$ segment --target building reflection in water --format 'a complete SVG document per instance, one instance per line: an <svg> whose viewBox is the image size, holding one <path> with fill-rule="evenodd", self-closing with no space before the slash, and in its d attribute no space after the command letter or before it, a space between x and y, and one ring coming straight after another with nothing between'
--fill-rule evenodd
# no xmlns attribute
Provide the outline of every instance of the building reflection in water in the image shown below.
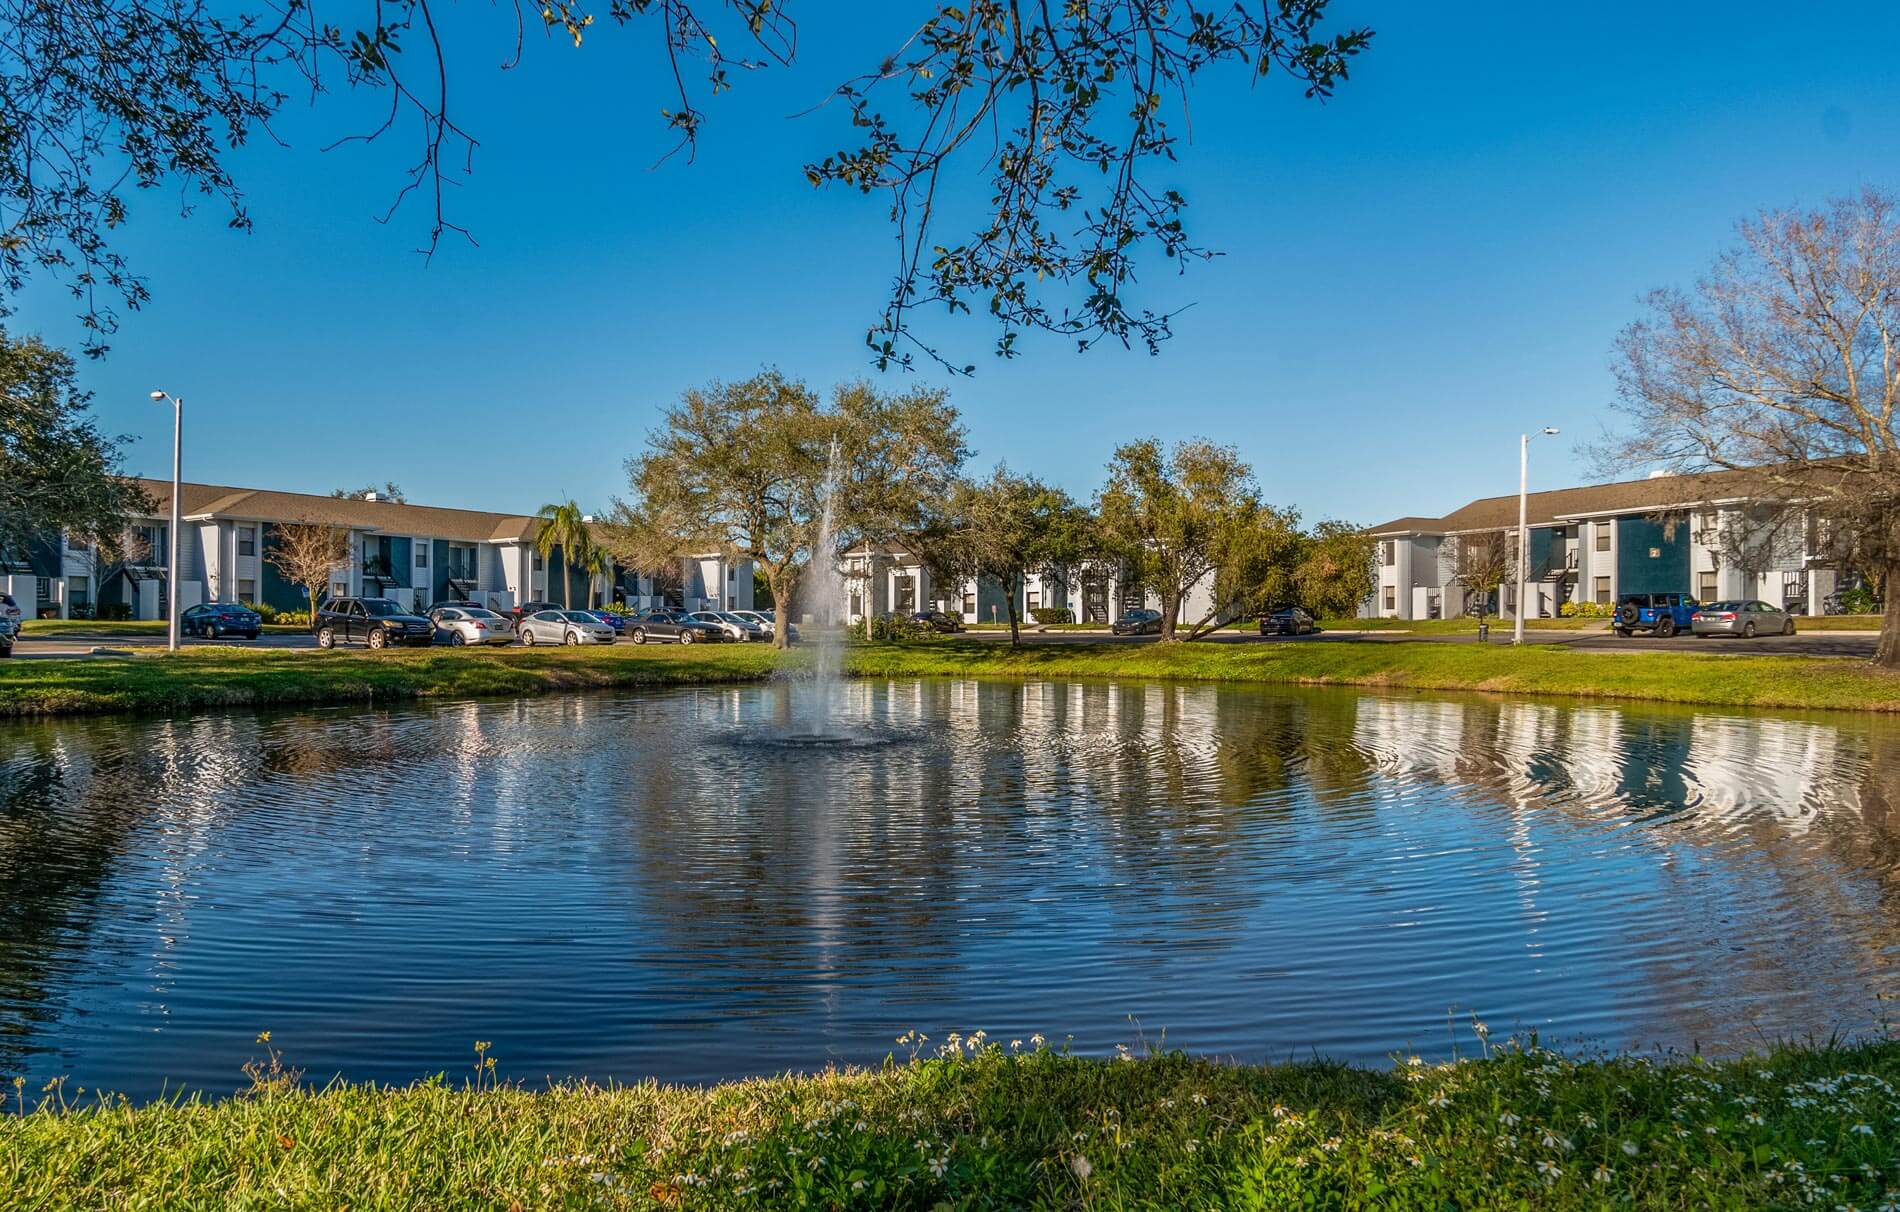
<svg viewBox="0 0 1900 1212"><path fill-rule="evenodd" d="M1172 684L948 681L850 683L839 706L865 743L832 751L762 743L796 718L796 688L780 685L420 707L25 725L0 731L0 1071L152 1092L165 1078L226 1089L256 1032L268 1027L312 1073L396 1080L461 1066L472 1038L494 1039L514 1073L705 1078L878 1057L906 1027L1068 1035L1090 1049L1165 1029L1172 1044L1249 1058L1315 1050L1361 1059L1442 1043L1447 1009L1604 1046L1749 1044L1766 1035L1871 1029L1896 987L1895 820L1900 764L1891 722Z"/></svg>

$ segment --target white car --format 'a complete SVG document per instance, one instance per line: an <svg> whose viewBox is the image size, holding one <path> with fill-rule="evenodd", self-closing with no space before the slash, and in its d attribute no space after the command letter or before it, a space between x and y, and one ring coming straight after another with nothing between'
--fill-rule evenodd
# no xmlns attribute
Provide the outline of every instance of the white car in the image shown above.
<svg viewBox="0 0 1900 1212"><path fill-rule="evenodd" d="M741 619L755 624L764 632L761 638L769 640L773 638L776 626L774 613L770 611L736 610L729 613ZM788 624L787 634L790 641L797 642L800 636L796 625Z"/></svg>
<svg viewBox="0 0 1900 1212"><path fill-rule="evenodd" d="M720 628L730 640L744 642L770 639L770 624L762 625L733 612L705 610L690 613L693 619Z"/></svg>
<svg viewBox="0 0 1900 1212"><path fill-rule="evenodd" d="M17 624L22 620L22 610L15 598L10 593L0 593L0 618L8 619Z"/></svg>
<svg viewBox="0 0 1900 1212"><path fill-rule="evenodd" d="M614 644L616 635L612 628L592 615L579 610L549 610L538 611L522 619L516 626L522 645L531 647L539 643L555 643L571 645L590 644Z"/></svg>
<svg viewBox="0 0 1900 1212"><path fill-rule="evenodd" d="M439 635L445 635L450 646L462 646L474 644L507 644L513 642L515 635L509 622L500 615L481 607L471 606L444 606L430 611L429 616Z"/></svg>

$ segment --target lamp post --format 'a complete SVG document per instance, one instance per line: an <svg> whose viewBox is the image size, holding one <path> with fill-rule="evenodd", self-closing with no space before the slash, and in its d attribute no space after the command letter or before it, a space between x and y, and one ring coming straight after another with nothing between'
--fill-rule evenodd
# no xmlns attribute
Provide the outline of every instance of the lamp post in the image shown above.
<svg viewBox="0 0 1900 1212"><path fill-rule="evenodd" d="M174 409L174 443L170 525L167 535L168 570L166 591L168 624L168 651L177 651L180 643L179 606L178 596L179 580L179 552L181 517L180 491L182 436L182 399L160 390L150 392L150 397L154 402L171 404Z"/></svg>
<svg viewBox="0 0 1900 1212"><path fill-rule="evenodd" d="M1513 639L1514 645L1523 645L1525 630L1524 621L1528 574L1528 535L1527 512L1528 480L1528 445L1534 435L1526 433L1521 435L1520 450L1520 480L1516 596ZM1544 427L1540 434L1555 436L1561 431L1555 427Z"/></svg>

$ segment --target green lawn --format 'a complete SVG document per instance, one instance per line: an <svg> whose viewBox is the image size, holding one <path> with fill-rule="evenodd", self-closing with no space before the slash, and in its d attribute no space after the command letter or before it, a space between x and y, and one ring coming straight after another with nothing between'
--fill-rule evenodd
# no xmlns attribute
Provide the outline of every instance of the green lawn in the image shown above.
<svg viewBox="0 0 1900 1212"><path fill-rule="evenodd" d="M855 646L847 656L850 674L881 677L1134 678L1562 695L1730 706L1900 712L1900 677L1849 659L1751 656L1721 652L1589 652L1558 646L1458 645L1408 642L1136 645L1111 642L1033 645L1014 650L992 641L945 638L904 644ZM810 660L804 649L781 658L766 645L622 646L607 648L487 651L441 648L370 653L195 647L174 655L156 651L122 657L0 662L0 716L122 711L166 712L232 705L387 702L407 699L526 695L580 689L753 681Z"/></svg>
<svg viewBox="0 0 1900 1212"><path fill-rule="evenodd" d="M164 636L167 632L167 623L163 620L122 620L118 621L63 619L38 619L25 621L21 632L27 636L56 637L77 635L92 636ZM267 633L293 634L307 632L309 628L299 625L265 624L261 629Z"/></svg>
<svg viewBox="0 0 1900 1212"><path fill-rule="evenodd" d="M255 1072L253 1088L233 1098L133 1104L57 1089L20 1115L0 1115L0 1190L8 1207L39 1209L710 1209L1479 1209L1891 1208L1900 1179L1894 1148L1900 1043L1777 1049L1743 1059L1570 1058L1533 1047L1492 1049L1489 1057L1444 1065L1407 1061L1379 1070L1331 1064L1234 1065L1178 1055L1086 1061L1023 1040L927 1043L944 1054L910 1060L904 1047L882 1067L750 1080L701 1088L644 1084L606 1088L568 1081L535 1093L478 1077L395 1088L333 1083L318 1091Z"/></svg>

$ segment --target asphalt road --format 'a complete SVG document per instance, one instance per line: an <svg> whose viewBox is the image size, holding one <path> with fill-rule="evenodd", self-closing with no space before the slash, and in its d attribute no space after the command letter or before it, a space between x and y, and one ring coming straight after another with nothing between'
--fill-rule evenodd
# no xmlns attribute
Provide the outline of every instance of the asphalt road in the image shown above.
<svg viewBox="0 0 1900 1212"><path fill-rule="evenodd" d="M1639 636L1621 639L1608 631L1529 630L1525 633L1528 644L1562 644L1582 650L1618 652L1665 651L1711 652L1740 655L1794 655L1872 658L1877 638L1874 634L1829 632L1798 633L1791 637L1765 637L1749 640L1681 635L1667 639ZM1223 631L1198 642L1221 644L1293 643L1388 643L1411 642L1470 644L1478 642L1474 633L1429 635L1383 632L1330 632L1300 637L1263 637L1251 632ZM23 636L15 648L15 658L70 658L88 656L93 648L142 649L164 646L164 636L34 637ZM1023 632L1026 644L1140 644L1156 642L1153 636L1113 637L1100 632ZM243 647L317 651L314 638L306 634L266 634L253 641L235 641ZM959 637L986 642L1007 642L1008 632L972 631ZM1510 644L1509 627L1493 628L1490 643ZM215 642L187 637L182 643L190 647Z"/></svg>

